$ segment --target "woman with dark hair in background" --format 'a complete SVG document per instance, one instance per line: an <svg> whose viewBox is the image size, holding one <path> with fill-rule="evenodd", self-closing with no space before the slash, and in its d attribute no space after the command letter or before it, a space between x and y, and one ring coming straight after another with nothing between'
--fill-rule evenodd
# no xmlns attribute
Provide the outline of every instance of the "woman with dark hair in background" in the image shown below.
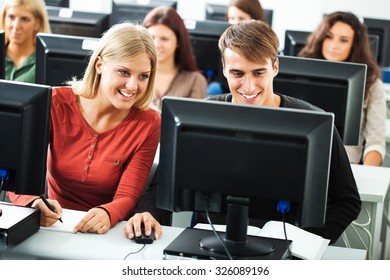
<svg viewBox="0 0 390 280"><path fill-rule="evenodd" d="M266 22L264 11L259 1L257 0L233 0L228 4L226 15L226 19L230 24L234 24L242 21L251 19L260 20Z"/></svg>
<svg viewBox="0 0 390 280"><path fill-rule="evenodd" d="M386 151L385 136L386 103L380 68L376 62L369 46L369 41L366 27L353 13L337 11L326 16L318 27L308 38L307 43L298 55L304 57L366 64L367 68L366 86L363 106L359 144L356 146L345 146L351 163L380 166L383 162Z"/></svg>
<svg viewBox="0 0 390 280"><path fill-rule="evenodd" d="M13 80L17 81L35 83L35 75L36 45L35 40L37 32L51 33L47 14L45 4L43 0L6 0L1 10L0 15L1 18L0 29L4 29L6 37L6 53L5 62L6 60L5 77L8 80Z"/></svg>
<svg viewBox="0 0 390 280"><path fill-rule="evenodd" d="M163 96L176 96L202 99L206 97L207 93L207 83L206 79L198 70L193 52L189 35L182 19L174 8L161 6L155 8L147 14L142 24L148 29L152 36L157 50L157 69L155 93L153 102L157 107L161 109L161 100Z"/></svg>

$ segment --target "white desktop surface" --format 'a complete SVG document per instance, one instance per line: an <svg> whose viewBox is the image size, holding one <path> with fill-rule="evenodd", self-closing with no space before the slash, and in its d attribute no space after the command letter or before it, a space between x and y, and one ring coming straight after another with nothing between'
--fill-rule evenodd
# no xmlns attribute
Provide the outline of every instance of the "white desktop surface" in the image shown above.
<svg viewBox="0 0 390 280"><path fill-rule="evenodd" d="M363 165L351 164L351 166L357 185L360 196L362 201L375 202L383 203L389 187L390 183L390 168L384 167L365 166Z"/></svg>
<svg viewBox="0 0 390 280"><path fill-rule="evenodd" d="M78 233L74 234L70 233L52 231L40 230L34 235L12 249L12 252L26 254L30 254L37 257L55 259L63 259L82 260L80 259L95 260L101 259L108 260L123 260L129 253L138 251L144 245L135 243L135 242L126 238L123 231L126 222L120 222L113 228L103 235ZM160 239L155 241L151 244L146 245L144 249L138 253L129 255L126 259L145 260L163 260L163 251L185 228L171 227L163 226L163 234ZM355 259L365 259L366 251L362 250L328 246L328 248L323 255L323 259L346 259L350 260Z"/></svg>
<svg viewBox="0 0 390 280"><path fill-rule="evenodd" d="M390 183L390 168L386 167L379 167L359 165L352 164L351 166L357 185L364 209L362 208L361 212L358 218L355 222L367 225L363 227L370 233L372 240L368 251L370 259L381 259L389 253L390 248L388 248L387 241L381 237L387 235L387 229L385 224L383 224L383 215L386 196L387 195ZM345 232L350 240L351 242L351 246L355 248L361 248L362 243L356 234L353 226L349 226ZM359 230L361 236L366 244L369 244L368 235L361 230ZM340 239L335 243L339 245L342 243ZM366 213L366 208L370 216L369 218Z"/></svg>
<svg viewBox="0 0 390 280"><path fill-rule="evenodd" d="M113 228L103 235L84 233L78 233L74 234L70 233L41 230L11 250L14 251L43 258L60 259L88 259L123 260L129 253L138 251L143 245L138 244L133 241L126 238L123 232L125 221L119 223ZM383 204L390 182L390 168L378 167L373 167L358 165L352 165L352 169L355 177L362 200L377 205L378 210L383 210ZM161 238L148 245L140 252L135 254L130 255L125 259L150 260L161 260L163 257L163 251L183 230L183 228L164 226ZM323 255L323 259L364 259L366 254L366 250L329 246ZM380 225L381 219L378 218L372 222L376 232L373 244L375 248L379 239Z"/></svg>
<svg viewBox="0 0 390 280"><path fill-rule="evenodd" d="M390 83L383 83L385 90L386 101L389 102L390 102Z"/></svg>
<svg viewBox="0 0 390 280"><path fill-rule="evenodd" d="M137 251L142 248L143 244L137 244L134 240L130 240L125 237L123 230L127 222L120 222L106 233L101 235L90 233L71 233L43 230L41 229L35 234L11 250L17 253L31 254L38 257L56 259L80 259L95 260L99 259L110 260L123 260L129 253ZM183 228L163 227L163 234L159 240L155 240L152 244L147 244L143 250L139 253L130 255L125 259L150 260L161 260L163 256L163 249L171 242L182 232Z"/></svg>
<svg viewBox="0 0 390 280"><path fill-rule="evenodd" d="M367 254L366 250L360 249L347 248L334 246L328 246L322 257L322 260L365 260Z"/></svg>

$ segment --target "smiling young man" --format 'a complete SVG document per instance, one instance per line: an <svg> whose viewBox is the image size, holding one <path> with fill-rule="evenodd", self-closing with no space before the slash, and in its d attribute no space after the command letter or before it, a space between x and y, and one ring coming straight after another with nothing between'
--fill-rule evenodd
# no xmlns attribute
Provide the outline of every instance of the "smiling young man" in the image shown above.
<svg viewBox="0 0 390 280"><path fill-rule="evenodd" d="M227 79L231 93L211 96L207 99L211 100L258 106L283 107L310 110L320 110L320 109L302 100L297 99L274 92L273 87L273 79L278 73L279 67L278 54L279 42L277 36L270 26L261 21L251 20L230 26L223 34L219 41L219 47L221 52L224 74ZM346 152L340 137L335 128L333 137L326 217L326 221L323 227L306 229L331 240L335 242L352 221L357 218L361 207L361 202ZM203 222L202 217L198 215L198 222ZM258 224L253 220L250 224Z"/></svg>

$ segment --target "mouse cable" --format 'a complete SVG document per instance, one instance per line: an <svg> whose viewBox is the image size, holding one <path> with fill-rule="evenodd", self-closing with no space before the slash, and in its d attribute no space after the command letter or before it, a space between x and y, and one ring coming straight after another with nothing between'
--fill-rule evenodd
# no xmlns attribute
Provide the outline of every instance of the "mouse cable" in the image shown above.
<svg viewBox="0 0 390 280"><path fill-rule="evenodd" d="M145 248L146 244L142 244L144 245L137 251L131 252L126 255L123 260L124 260L128 259L126 258L133 254L136 254L140 252Z"/></svg>

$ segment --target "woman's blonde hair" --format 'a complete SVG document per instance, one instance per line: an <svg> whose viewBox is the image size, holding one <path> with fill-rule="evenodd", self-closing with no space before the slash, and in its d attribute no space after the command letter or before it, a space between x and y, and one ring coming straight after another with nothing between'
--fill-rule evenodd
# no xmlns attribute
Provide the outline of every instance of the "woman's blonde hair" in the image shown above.
<svg viewBox="0 0 390 280"><path fill-rule="evenodd" d="M151 63L151 71L148 84L145 93L134 105L134 107L143 110L148 109L153 98L154 84L156 73L157 54L154 42L151 36L146 28L140 25L129 22L125 22L113 26L105 32L97 45L90 58L89 63L81 80L77 80L69 81L68 84L72 86L74 92L79 95L88 98L92 98L96 93L100 84L100 76L97 72L95 66L99 56L106 62L125 61L131 60L145 53L149 58Z"/></svg>
<svg viewBox="0 0 390 280"><path fill-rule="evenodd" d="M23 6L33 14L34 18L40 21L40 28L35 31L35 35L40 32L45 33L51 33L51 30L48 18L45 2L42 0L6 0L1 10L0 14L1 16L0 29L5 29L5 19L7 12L9 8L19 6ZM6 37L6 45L9 41Z"/></svg>

